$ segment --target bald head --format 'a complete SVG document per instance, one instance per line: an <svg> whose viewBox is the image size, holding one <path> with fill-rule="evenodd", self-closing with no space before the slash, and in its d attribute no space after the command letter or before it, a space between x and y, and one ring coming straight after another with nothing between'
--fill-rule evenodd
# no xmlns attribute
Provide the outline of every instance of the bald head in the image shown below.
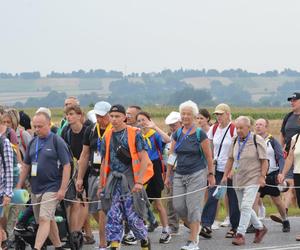
<svg viewBox="0 0 300 250"><path fill-rule="evenodd" d="M46 113L42 112L39 112L35 114L32 120L34 131L37 135L38 137L43 138L47 137L49 135L51 128L51 122L50 118Z"/></svg>

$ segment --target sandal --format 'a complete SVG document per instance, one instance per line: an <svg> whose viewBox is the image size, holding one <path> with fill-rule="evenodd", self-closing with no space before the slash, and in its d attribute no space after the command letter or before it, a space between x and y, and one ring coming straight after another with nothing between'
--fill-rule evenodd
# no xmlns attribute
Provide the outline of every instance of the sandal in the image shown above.
<svg viewBox="0 0 300 250"><path fill-rule="evenodd" d="M83 244L86 245L91 245L95 244L96 241L95 240L93 236L84 235L83 238L84 236Z"/></svg>
<svg viewBox="0 0 300 250"><path fill-rule="evenodd" d="M225 238L234 238L236 235L236 230L235 229L231 229L226 233Z"/></svg>
<svg viewBox="0 0 300 250"><path fill-rule="evenodd" d="M212 231L209 227L203 226L199 234L201 236L207 239L209 239L213 236L211 234L212 232Z"/></svg>

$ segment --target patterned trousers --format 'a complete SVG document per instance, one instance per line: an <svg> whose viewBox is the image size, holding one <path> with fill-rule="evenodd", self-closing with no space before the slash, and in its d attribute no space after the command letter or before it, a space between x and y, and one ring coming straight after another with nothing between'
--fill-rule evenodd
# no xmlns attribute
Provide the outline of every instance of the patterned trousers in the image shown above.
<svg viewBox="0 0 300 250"><path fill-rule="evenodd" d="M106 231L106 235L107 241L116 241L121 242L123 234L124 227L123 225L123 221L126 220L130 229L131 229L133 233L138 240L147 239L147 230L145 226L142 218L138 216L136 212L134 211L133 198L132 196L121 196L121 189L120 185L117 185L112 200L112 204L107 214Z"/></svg>

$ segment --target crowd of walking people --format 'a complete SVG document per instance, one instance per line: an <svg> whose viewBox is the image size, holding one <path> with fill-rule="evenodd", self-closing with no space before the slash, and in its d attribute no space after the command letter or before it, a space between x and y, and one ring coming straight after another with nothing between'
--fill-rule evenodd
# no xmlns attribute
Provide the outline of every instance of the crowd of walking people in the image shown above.
<svg viewBox="0 0 300 250"><path fill-rule="evenodd" d="M151 250L149 234L161 226L161 233L157 243L168 244L179 232L180 221L189 229L188 237L182 245L181 250L196 250L201 248L200 236L208 239L212 238L218 213L220 200L223 199L228 214L226 224L230 225L225 237L232 238L232 244L238 246L246 244L245 233L255 232L253 242L260 243L268 232L261 217L266 217L262 198L268 195L278 210L278 214L272 214L270 219L282 224L283 233L290 232L290 223L288 217L288 209L295 195L300 207L300 189L292 188L300 185L300 93L295 93L286 99L291 105L291 111L283 118L279 139L270 134L270 122L264 117L255 120L246 116L240 116L233 120L230 107L224 103L217 105L211 115L207 109L201 109L191 100L181 103L178 111L172 111L165 119L166 131L159 127L147 112L135 104L126 108L122 105L99 101L86 116L76 97L68 97L64 104L64 116L57 126L51 119L51 110L45 107L40 107L31 119L24 111L2 107L0 113L0 249L14 249L16 245L15 232L34 231L36 235L34 239L34 250L45 249L45 243L48 238L56 249L81 249L83 244L97 245L99 250L109 249L114 250L119 249L121 245L136 245L140 240L141 250ZM57 207L63 203L68 223L68 241L62 242L56 216ZM13 204L12 200L16 190L27 189L31 196L26 206ZM98 223L99 241L95 240L92 232L91 217ZM163 195L169 197L166 202L162 202ZM295 239L300 241L300 234Z"/></svg>

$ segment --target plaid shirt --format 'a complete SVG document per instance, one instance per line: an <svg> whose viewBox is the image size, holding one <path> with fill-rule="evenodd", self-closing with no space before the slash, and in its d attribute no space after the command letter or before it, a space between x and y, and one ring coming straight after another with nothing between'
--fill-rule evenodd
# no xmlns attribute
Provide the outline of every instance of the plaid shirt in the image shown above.
<svg viewBox="0 0 300 250"><path fill-rule="evenodd" d="M11 146L9 140L3 137L2 136L3 144L4 157L5 165L5 171L4 169L3 160L1 156L0 157L0 197L2 197L5 195L11 197L12 197L13 193L13 151Z"/></svg>

